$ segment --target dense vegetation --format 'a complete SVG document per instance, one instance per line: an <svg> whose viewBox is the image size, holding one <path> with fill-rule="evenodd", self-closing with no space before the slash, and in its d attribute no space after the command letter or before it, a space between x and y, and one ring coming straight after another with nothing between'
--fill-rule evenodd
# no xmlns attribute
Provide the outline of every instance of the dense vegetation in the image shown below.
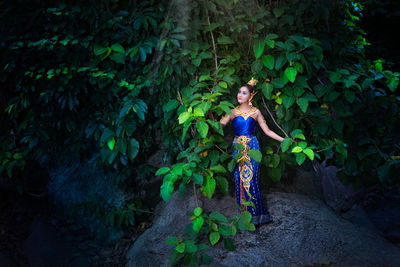
<svg viewBox="0 0 400 267"><path fill-rule="evenodd" d="M400 183L394 175L399 163L399 137L395 130L399 125L399 73L388 70L380 58L365 58L365 33L357 24L362 12L362 5L356 1L298 0L274 1L203 0L189 1L58 1L54 2L34 1L25 6L22 1L3 1L1 21L1 106L0 173L12 179L19 179L28 162L37 161L44 167L54 163L59 154L71 159L96 158L96 167L119 171L114 181L123 187L134 184L135 177L144 173L152 175L156 171L143 163L158 146L153 141L161 128L162 140L169 148L169 155L177 159L173 166L160 168L156 174L165 176L160 190L162 198L167 202L175 189L181 192L189 185L199 189L206 196L211 198L217 188L226 195L236 159L231 159L231 145L223 138L224 133L218 121L222 114L234 107L237 88L252 77L260 81L255 101L267 120L268 125L286 138L279 147L273 139L263 145L262 154L251 151L250 156L263 164L262 172L274 181L280 180L288 165L299 166L306 160L323 160L333 152L332 164L345 167L338 177L342 182L356 187ZM171 255L172 263L183 259L186 264L210 261L209 257L201 251L222 240L227 250L235 250L231 237L238 230L254 229L249 212L229 219L217 212L206 214L196 207L183 237L171 237L167 242L177 246ZM135 207L133 203L129 209L107 214L109 223L134 225Z"/></svg>

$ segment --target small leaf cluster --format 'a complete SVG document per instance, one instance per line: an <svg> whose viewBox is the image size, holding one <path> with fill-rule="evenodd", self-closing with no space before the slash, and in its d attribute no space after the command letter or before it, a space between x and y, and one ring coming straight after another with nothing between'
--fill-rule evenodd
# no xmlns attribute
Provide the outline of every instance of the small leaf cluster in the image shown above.
<svg viewBox="0 0 400 267"><path fill-rule="evenodd" d="M208 214L204 213L201 207L196 207L190 214L191 223L186 225L184 233L184 238L175 236L169 237L166 241L166 245L175 245L175 246L170 255L170 262L172 266L182 263L186 266L197 266L200 264L207 264L211 263L213 259L203 251L222 242L224 247L227 251L235 251L236 249L233 240L233 236L235 236L238 230L247 230L254 231L255 227L253 223L251 223L251 214L247 211L228 220L226 216L216 211L213 211Z"/></svg>

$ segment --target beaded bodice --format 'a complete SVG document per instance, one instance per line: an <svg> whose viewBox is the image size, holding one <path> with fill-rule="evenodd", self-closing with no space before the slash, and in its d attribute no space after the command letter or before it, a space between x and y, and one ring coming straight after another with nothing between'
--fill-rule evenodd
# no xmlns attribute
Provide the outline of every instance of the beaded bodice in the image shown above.
<svg viewBox="0 0 400 267"><path fill-rule="evenodd" d="M234 132L236 136L249 135L255 135L256 117L255 118L256 109L257 108L253 107L247 112L240 111L238 107L236 107L235 110L235 114L232 120L232 121Z"/></svg>

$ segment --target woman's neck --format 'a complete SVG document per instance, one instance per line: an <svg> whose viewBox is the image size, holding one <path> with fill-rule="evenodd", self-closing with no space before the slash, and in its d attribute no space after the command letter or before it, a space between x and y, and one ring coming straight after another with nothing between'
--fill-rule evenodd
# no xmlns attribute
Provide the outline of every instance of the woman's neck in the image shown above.
<svg viewBox="0 0 400 267"><path fill-rule="evenodd" d="M238 108L239 108L239 110L246 112L248 112L252 107L246 102L241 104L240 104Z"/></svg>

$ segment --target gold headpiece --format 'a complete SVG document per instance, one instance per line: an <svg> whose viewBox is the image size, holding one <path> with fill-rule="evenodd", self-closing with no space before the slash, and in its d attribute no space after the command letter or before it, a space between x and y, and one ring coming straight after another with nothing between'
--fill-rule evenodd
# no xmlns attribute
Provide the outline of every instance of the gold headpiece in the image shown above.
<svg viewBox="0 0 400 267"><path fill-rule="evenodd" d="M258 81L259 80L255 80L252 76L252 79L248 82L246 83L254 87Z"/></svg>

